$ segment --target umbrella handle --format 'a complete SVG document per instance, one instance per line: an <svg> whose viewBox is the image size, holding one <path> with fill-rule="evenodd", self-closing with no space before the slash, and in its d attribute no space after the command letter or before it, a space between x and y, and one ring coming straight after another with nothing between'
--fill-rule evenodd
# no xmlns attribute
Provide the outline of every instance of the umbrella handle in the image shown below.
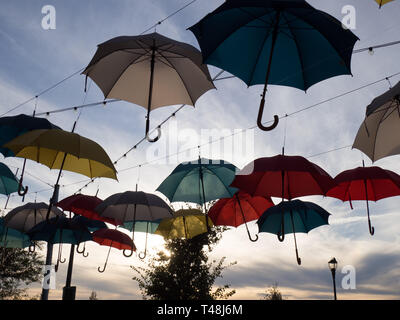
<svg viewBox="0 0 400 320"><path fill-rule="evenodd" d="M157 141L161 138L161 128L159 127L156 128L157 132L157 137L153 138L154 139L150 138L149 133L149 129L146 125L146 140L151 143L153 143Z"/></svg>
<svg viewBox="0 0 400 320"><path fill-rule="evenodd" d="M274 115L274 121L272 125L267 127L262 124L262 119L265 103L265 98L262 98L259 109L259 111L257 119L257 125L261 130L266 131L271 131L276 128L279 122L279 117L276 115Z"/></svg>
<svg viewBox="0 0 400 320"><path fill-rule="evenodd" d="M124 249L123 251L123 255L126 257L131 257L133 254L134 250L132 249L130 250L130 254L126 254L125 251L128 249Z"/></svg>
<svg viewBox="0 0 400 320"><path fill-rule="evenodd" d="M282 211L281 231L280 229L278 233L277 234L278 240L281 242L283 242L285 238L284 223L284 214Z"/></svg>
<svg viewBox="0 0 400 320"><path fill-rule="evenodd" d="M280 230L277 235L279 241L282 242L283 242L285 238L285 234L284 233L282 234Z"/></svg>
<svg viewBox="0 0 400 320"><path fill-rule="evenodd" d="M301 265L301 259L298 254L298 250L296 248L296 257L298 265Z"/></svg>
<svg viewBox="0 0 400 320"><path fill-rule="evenodd" d="M145 252L140 252L138 255L138 256L142 261L147 255L147 250L143 251Z"/></svg>
<svg viewBox="0 0 400 320"><path fill-rule="evenodd" d="M375 231L374 227L371 225L371 222L369 218L368 221L369 227L369 231L371 235L372 236L373 236Z"/></svg>
<svg viewBox="0 0 400 320"><path fill-rule="evenodd" d="M105 262L105 263L102 270L101 270L99 266L98 268L98 272L100 273L104 273L106 268L107 262Z"/></svg>
<svg viewBox="0 0 400 320"><path fill-rule="evenodd" d="M85 257L88 257L89 253L87 252L86 251L85 244L82 250L79 250L79 248L80 242L76 248L76 252L79 254L81 254Z"/></svg>
<svg viewBox="0 0 400 320"><path fill-rule="evenodd" d="M22 197L26 195L28 191L28 186L25 187L25 189L22 185L22 181L23 183L22 175L19 181L18 188L18 195Z"/></svg>

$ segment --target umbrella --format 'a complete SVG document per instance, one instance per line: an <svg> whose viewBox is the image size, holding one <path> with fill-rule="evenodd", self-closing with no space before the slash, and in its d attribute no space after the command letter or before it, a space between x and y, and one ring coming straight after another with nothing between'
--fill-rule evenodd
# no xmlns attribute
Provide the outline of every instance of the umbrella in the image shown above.
<svg viewBox="0 0 400 320"><path fill-rule="evenodd" d="M38 203L28 203L22 206L17 207L8 212L4 219L4 224L6 227L15 229L21 232L25 233L30 230L35 226L40 223L46 220L46 216L48 211L49 206L43 202ZM52 207L50 211L49 217L54 218L58 217L60 218L65 216L62 211L54 207Z"/></svg>
<svg viewBox="0 0 400 320"><path fill-rule="evenodd" d="M352 147L358 149L364 153L374 162L382 158L393 155L400 154L400 140L397 135L392 133L400 131L400 81L398 84L388 91L373 100L366 110L366 117L359 129Z"/></svg>
<svg viewBox="0 0 400 320"><path fill-rule="evenodd" d="M59 127L53 124L46 119L42 118L35 118L34 116L30 116L23 114L19 114L21 115L5 117L0 118L0 152L6 157L10 157L15 156L13 151L8 148L4 147L3 145L17 137L25 133L33 130L42 129L60 129ZM24 162L20 180L19 185L18 193L22 196L26 194L28 190L28 187L22 188L24 169L25 171L26 159Z"/></svg>
<svg viewBox="0 0 400 320"><path fill-rule="evenodd" d="M112 224L116 226L122 223L110 218L105 217L101 217L94 209L103 201L95 196L91 196L82 194L76 194L63 199L55 205L59 207L66 211L72 212L75 214L80 215L89 219L94 220L106 222Z"/></svg>
<svg viewBox="0 0 400 320"><path fill-rule="evenodd" d="M327 196L333 197L345 201L350 201L350 206L352 200L366 200L368 222L370 234L373 235L375 230L371 225L368 200L377 201L386 198L400 195L400 176L394 172L377 167L358 167L353 169L345 171L337 175L334 179L337 185L328 192Z"/></svg>
<svg viewBox="0 0 400 320"><path fill-rule="evenodd" d="M203 214L200 210L194 209L183 209L177 211L172 218L167 218L162 220L155 233L162 236L166 239L170 239L181 238L190 239L200 234L208 232L208 226L213 226L211 219ZM206 218L210 221L206 222Z"/></svg>
<svg viewBox="0 0 400 320"><path fill-rule="evenodd" d="M224 198L217 201L210 209L208 215L215 225L221 225L237 227L240 225L245 224L249 239L254 242L258 239L257 234L255 239L252 239L247 225L247 222L259 219L259 218L265 210L274 205L271 199L259 196L253 197L246 193L239 191L231 198Z"/></svg>
<svg viewBox="0 0 400 320"><path fill-rule="evenodd" d="M319 166L300 156L294 156L278 155L273 157L259 158L250 163L237 174L231 186L236 187L248 193L253 196L278 197L285 199L291 200L298 197L313 195L325 195L335 185L331 176Z"/></svg>
<svg viewBox="0 0 400 320"><path fill-rule="evenodd" d="M242 80L249 86L257 84L264 84L257 122L260 129L267 131L274 129L277 125L279 120L278 116L274 115L274 123L269 127L262 126L262 117L265 101L265 97L268 84L289 86L304 90L321 81L335 76L351 74L351 59L353 47L358 39L351 31L343 28L341 22L324 12L317 10L304 1L300 0L231 0L225 2L218 8L189 29L197 37L202 53L204 63L213 65L229 72Z"/></svg>
<svg viewBox="0 0 400 320"><path fill-rule="evenodd" d="M234 178L237 167L227 161L221 160L213 160L202 158L197 160L179 164L165 180L160 185L156 190L162 193L172 202L182 201L183 202L193 202L201 205L213 200L232 197L238 189L230 187L229 186Z"/></svg>
<svg viewBox="0 0 400 320"><path fill-rule="evenodd" d="M178 104L185 104L194 106L199 97L209 90L215 88L210 76L207 66L202 64L202 57L200 51L191 45L173 40L156 33L136 36L122 36L114 38L99 45L94 57L82 73L91 78L100 88L104 94L105 98L115 98L134 103L147 109L146 132L146 138L153 143L160 137L160 131L158 127L158 137L152 140L148 136L150 125L150 111L160 107Z"/></svg>
<svg viewBox="0 0 400 320"><path fill-rule="evenodd" d="M111 248L113 247L123 251L127 250L136 251L136 247L130 237L123 233L117 230L107 229L100 229L92 233L93 240L101 245L109 246L109 250L107 256L104 266L102 270L98 266L98 270L101 274L105 271L109 256Z"/></svg>
<svg viewBox="0 0 400 320"><path fill-rule="evenodd" d="M154 222L164 218L171 217L173 213L170 207L159 197L153 194L137 191L126 191L126 192L114 194L104 200L101 204L97 206L95 210L100 216L105 217L112 218L118 221L127 222L132 222L132 240L134 240L134 234L136 221L149 221ZM144 256L139 256L142 258L146 257L147 241ZM127 257L131 256L133 253L132 251L130 255L126 255L124 250L123 254Z"/></svg>
<svg viewBox="0 0 400 320"><path fill-rule="evenodd" d="M11 228L7 228L4 224L4 218L0 218L0 246L6 248L21 248L30 247L34 246L34 245L29 238L29 236L23 233Z"/></svg>
<svg viewBox="0 0 400 320"><path fill-rule="evenodd" d="M18 181L17 181L15 176L11 171L5 164L1 163L0 164L0 193L8 196L10 194L18 191Z"/></svg>
<svg viewBox="0 0 400 320"><path fill-rule="evenodd" d="M82 174L91 178L100 177L107 177L117 180L115 167L107 154L101 146L95 142L72 132L54 129L46 129L42 130L34 130L18 137L9 142L5 146L13 151L16 157L20 157L33 160L45 165L52 169L60 169L52 197L50 203L49 210L57 202L59 187L59 181L61 177L62 170L70 171ZM74 131L76 123L75 121L72 131Z"/></svg>
<svg viewBox="0 0 400 320"><path fill-rule="evenodd" d="M41 241L45 241L52 246L57 243L60 244L56 268L56 272L58 269L59 262L66 262L61 259L62 253L62 244L67 243L75 245L87 241L92 240L92 236L86 226L80 222L61 216L42 221L27 232L31 240Z"/></svg>
<svg viewBox="0 0 400 320"><path fill-rule="evenodd" d="M259 228L259 232L266 232L276 234L279 240L286 234L293 233L294 237L296 256L298 264L301 265L301 259L299 258L295 232L306 233L315 228L322 225L327 225L330 214L325 210L319 206L311 202L305 202L298 200L294 200L292 201L284 201L277 205L266 210L257 222Z"/></svg>
<svg viewBox="0 0 400 320"><path fill-rule="evenodd" d="M379 8L381 8L381 6L394 0L375 0L375 3L376 1L379 5Z"/></svg>

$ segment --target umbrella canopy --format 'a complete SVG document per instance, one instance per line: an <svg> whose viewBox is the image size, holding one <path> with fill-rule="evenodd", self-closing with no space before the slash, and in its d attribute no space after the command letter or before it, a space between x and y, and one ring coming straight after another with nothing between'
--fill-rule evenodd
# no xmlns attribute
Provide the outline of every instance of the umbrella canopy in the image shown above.
<svg viewBox="0 0 400 320"><path fill-rule="evenodd" d="M182 201L183 202L191 202L199 204L205 204L206 202L222 198L229 198L233 196L238 189L229 186L234 178L237 167L224 160L212 160L203 158L193 161L179 164L165 180L160 185L156 190L162 193L172 202Z"/></svg>
<svg viewBox="0 0 400 320"><path fill-rule="evenodd" d="M129 250L133 253L136 249L135 245L129 236L117 230L107 229L99 229L92 234L93 240L101 245L109 246L109 248L106 260L103 269L98 268L98 272L102 273L105 271L112 246L117 249L125 251L125 250Z"/></svg>
<svg viewBox="0 0 400 320"><path fill-rule="evenodd" d="M142 232L154 234L154 233L158 227L162 219L154 221L152 221L139 220L126 222L121 226L124 228L130 231L137 232Z"/></svg>
<svg viewBox="0 0 400 320"><path fill-rule="evenodd" d="M394 0L375 0L375 3L376 1L379 5L379 8L381 8L381 6Z"/></svg>
<svg viewBox="0 0 400 320"><path fill-rule="evenodd" d="M185 238L190 239L200 234L208 232L208 226L212 226L213 224L210 218L203 214L200 210L194 209L183 209L177 211L172 218L163 219L157 229L155 233L162 236L166 239ZM209 220L207 225L206 218Z"/></svg>
<svg viewBox="0 0 400 320"><path fill-rule="evenodd" d="M301 260L298 255L297 243L295 235L296 232L307 233L311 230L322 225L327 225L330 214L325 210L319 206L311 202L305 202L298 200L291 201L284 201L277 205L266 210L257 222L259 228L259 232L266 232L276 234L279 240L283 241L285 234L293 233L295 243L297 260L299 265L301 264Z"/></svg>
<svg viewBox="0 0 400 320"><path fill-rule="evenodd" d="M393 155L400 154L400 140L397 135L392 133L400 131L400 120L399 116L400 100L400 81L398 84L388 91L373 100L366 110L366 117L359 129L352 147L358 149L364 153L374 162L382 158Z"/></svg>
<svg viewBox="0 0 400 320"><path fill-rule="evenodd" d="M107 198L100 204L96 207L95 211L102 217L112 218L118 221L126 222L133 221L154 221L173 216L172 209L159 197L153 194L137 191L126 191L126 192L114 194Z"/></svg>
<svg viewBox="0 0 400 320"><path fill-rule="evenodd" d="M358 200L365 200L367 205L367 209L369 228L371 235L373 235L375 229L371 225L369 214L368 200L377 201L386 198L400 195L400 176L394 172L377 167L359 167L349 170L347 170L337 175L334 180L337 186L331 189L326 195L332 197L345 201L349 201Z"/></svg>
<svg viewBox="0 0 400 320"><path fill-rule="evenodd" d="M60 129L59 127L53 124L46 119L42 118L38 118L30 116L23 114L19 114L21 115L0 118L0 152L6 157L15 156L12 150L7 148L3 147L3 145L17 137L29 131L40 129Z"/></svg>
<svg viewBox="0 0 400 320"><path fill-rule="evenodd" d="M10 211L4 218L4 225L7 227L12 228L24 233L28 231L38 224L45 220L49 206L45 203L41 202L39 203L28 203L22 206L17 207ZM64 216L63 212L56 208L52 206L49 217L51 218L58 217L60 218Z"/></svg>
<svg viewBox="0 0 400 320"><path fill-rule="evenodd" d="M163 106L181 104L185 104L194 106L199 97L209 90L215 88L211 79L207 66L202 64L202 57L200 51L191 45L173 40L156 33L136 36L122 36L114 38L99 45L97 51L89 64L83 72L97 84L104 94L105 98L115 98L134 103L147 109L146 136L149 130L149 117L150 111Z"/></svg>
<svg viewBox="0 0 400 320"><path fill-rule="evenodd" d="M294 156L279 155L272 157L259 158L250 163L237 174L234 181L231 185L254 196L275 197L279 197L290 200L299 197L313 195L324 195L335 185L331 176L319 166L300 156Z"/></svg>
<svg viewBox="0 0 400 320"><path fill-rule="evenodd" d="M76 194L63 199L55 205L66 211L72 212L75 214L80 215L89 219L94 220L106 222L114 225L118 225L122 223L110 218L102 217L94 210L103 201L96 196L92 196L80 194Z"/></svg>
<svg viewBox="0 0 400 320"><path fill-rule="evenodd" d="M51 169L62 169L82 174L91 178L100 177L107 177L117 180L116 171L112 162L107 154L101 146L95 142L77 134L61 130L51 129L44 129L40 130L33 130L18 137L7 143L5 146L13 151L15 156L36 161L47 166Z"/></svg>
<svg viewBox="0 0 400 320"><path fill-rule="evenodd" d="M258 219L265 211L265 210L274 205L272 199L258 196L253 197L246 193L238 191L232 198L226 198L218 200L210 209L208 213L209 216L215 225L220 225L238 227L239 225L246 224L246 228L251 241L256 241L258 237L254 240L251 237L246 223Z"/></svg>
<svg viewBox="0 0 400 320"><path fill-rule="evenodd" d="M52 244L61 243L79 244L79 243L87 241L92 240L92 236L91 234L85 225L78 221L64 217L52 218L47 221L46 220L41 222L28 231L27 233L32 240L45 241Z"/></svg>
<svg viewBox="0 0 400 320"><path fill-rule="evenodd" d="M0 217L0 247L11 248L23 248L28 247L33 245L33 244L29 238L29 236L14 229L5 227L4 224L4 219Z"/></svg>
<svg viewBox="0 0 400 320"><path fill-rule="evenodd" d="M96 220L92 220L80 215L76 215L70 220L75 223L81 224L87 227L87 229L91 232L93 232L100 229L107 228L107 226L104 222Z"/></svg>
<svg viewBox="0 0 400 320"><path fill-rule="evenodd" d="M203 55L204 63L213 65L229 72L242 80L249 86L257 84L264 84L264 88L258 118L258 126L264 130L271 130L276 127L279 119L276 115L274 124L270 127L264 127L261 123L267 85L272 84L288 86L306 90L316 83L335 76L351 74L351 59L353 47L358 39L351 31L343 28L341 22L324 12L317 10L302 0L231 0L225 2L219 7L190 28L198 40Z"/></svg>
<svg viewBox="0 0 400 320"><path fill-rule="evenodd" d="M15 176L11 171L5 164L1 163L0 164L0 193L6 195L10 195L10 194L18 191L18 181L17 181Z"/></svg>

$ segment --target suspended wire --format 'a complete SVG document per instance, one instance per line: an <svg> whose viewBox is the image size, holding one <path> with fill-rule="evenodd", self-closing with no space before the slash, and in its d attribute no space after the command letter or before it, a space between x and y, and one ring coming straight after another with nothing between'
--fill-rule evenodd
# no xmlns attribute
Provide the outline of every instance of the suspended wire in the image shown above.
<svg viewBox="0 0 400 320"><path fill-rule="evenodd" d="M357 49L352 52L354 53L359 53L367 51L372 52L373 52L374 49L383 48L400 44L400 40L396 41L395 41L382 44L378 45L371 46L366 48Z"/></svg>

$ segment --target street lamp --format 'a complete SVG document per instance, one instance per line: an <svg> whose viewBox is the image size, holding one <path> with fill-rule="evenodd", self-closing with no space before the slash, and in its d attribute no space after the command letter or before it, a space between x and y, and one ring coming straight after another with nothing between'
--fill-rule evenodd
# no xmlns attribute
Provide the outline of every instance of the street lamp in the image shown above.
<svg viewBox="0 0 400 320"><path fill-rule="evenodd" d="M328 263L329 269L331 270L333 282L334 292L334 300L337 300L336 289L336 283L335 278L337 266L337 260L334 258L332 258Z"/></svg>

